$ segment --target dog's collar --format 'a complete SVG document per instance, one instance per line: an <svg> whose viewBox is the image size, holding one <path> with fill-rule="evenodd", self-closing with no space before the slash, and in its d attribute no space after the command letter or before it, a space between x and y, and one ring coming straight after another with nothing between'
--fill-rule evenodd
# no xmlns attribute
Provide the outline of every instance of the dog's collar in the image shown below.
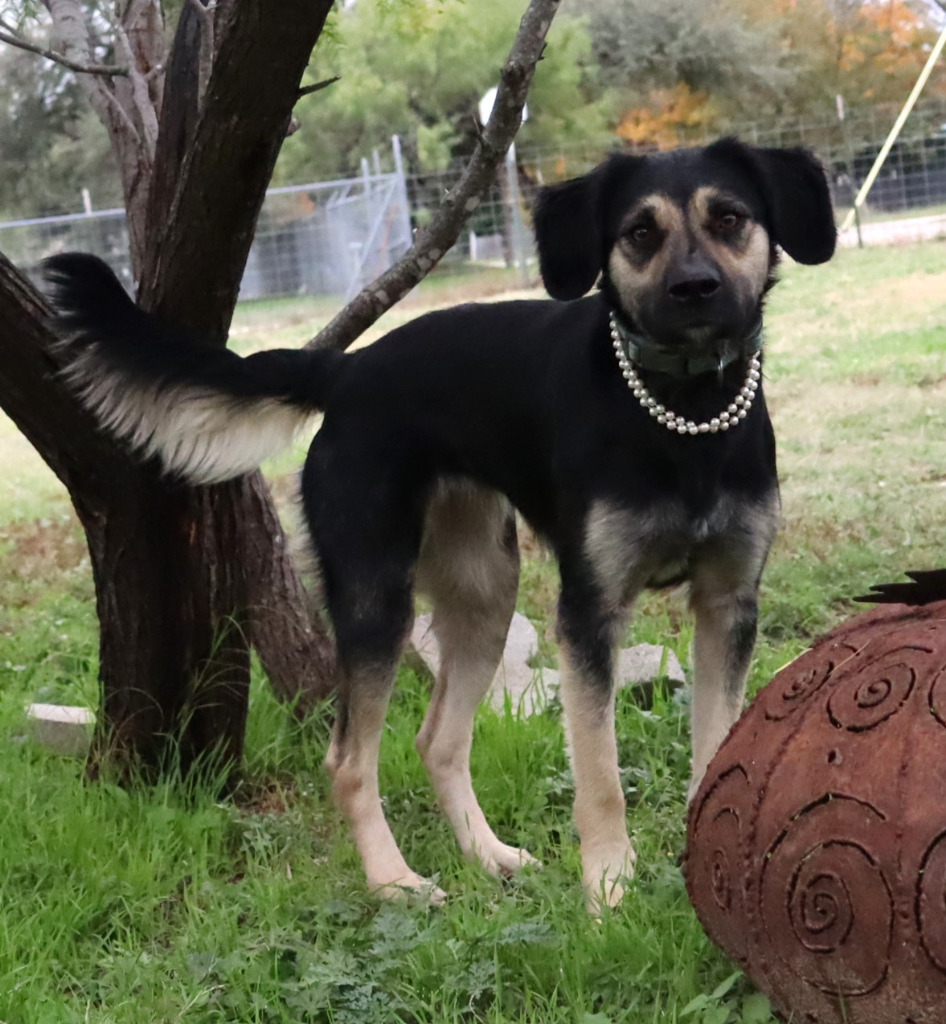
<svg viewBox="0 0 946 1024"><path fill-rule="evenodd" d="M629 331L612 309L610 313L610 327L612 340L620 340L623 351L630 363L641 369L664 373L679 378L691 377L712 372L720 374L729 366L739 360L758 355L763 346L763 328L761 318L738 350L728 350L718 354L704 354L693 356L668 351L646 336Z"/></svg>
<svg viewBox="0 0 946 1024"><path fill-rule="evenodd" d="M658 423L670 431L683 435L692 435L725 432L737 426L747 417L755 399L761 378L760 347L748 357L747 373L742 385L730 404L716 416L707 421L699 422L687 419L667 409L656 401L640 379L626 352L619 325L615 315L611 313L611 337L617 361L628 388L639 403ZM757 333L761 344L761 327ZM718 372L722 373L723 366L719 363Z"/></svg>

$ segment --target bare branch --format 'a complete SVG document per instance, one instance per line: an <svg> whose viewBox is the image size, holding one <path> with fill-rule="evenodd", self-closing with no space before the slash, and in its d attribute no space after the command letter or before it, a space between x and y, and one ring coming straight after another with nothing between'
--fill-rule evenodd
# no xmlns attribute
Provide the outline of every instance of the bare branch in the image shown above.
<svg viewBox="0 0 946 1024"><path fill-rule="evenodd" d="M0 41L7 44L42 57L79 74L97 75L106 77L127 76L129 72L127 67L112 65L106 65L91 63L83 63L71 60L56 51L33 44L16 33L4 23L0 22Z"/></svg>
<svg viewBox="0 0 946 1024"><path fill-rule="evenodd" d="M330 86L340 80L340 76L334 76L329 78L305 87L300 88L297 94L297 100L307 95L313 94Z"/></svg>
<svg viewBox="0 0 946 1024"><path fill-rule="evenodd" d="M188 0L191 6L198 16L200 27L200 43L198 63L198 110L202 107L211 74L216 46L215 35L215 16L217 4L212 0L206 3L201 0Z"/></svg>
<svg viewBox="0 0 946 1024"><path fill-rule="evenodd" d="M482 194L494 179L497 167L515 136L521 123L522 112L537 62L541 59L549 27L561 0L531 0L503 69L492 113L458 184L445 195L431 223L417 232L413 245L404 256L357 295L306 347L345 349L386 311L424 278L455 242L466 220L479 204Z"/></svg>
<svg viewBox="0 0 946 1024"><path fill-rule="evenodd" d="M115 40L129 63L128 80L131 86L131 101L137 114L137 122L142 127L138 134L149 162L153 161L158 133L158 116L149 91L149 81L145 72L139 69L136 63L136 55L126 29L126 24L116 19L114 24ZM125 16L131 25L137 14L133 5L129 5Z"/></svg>

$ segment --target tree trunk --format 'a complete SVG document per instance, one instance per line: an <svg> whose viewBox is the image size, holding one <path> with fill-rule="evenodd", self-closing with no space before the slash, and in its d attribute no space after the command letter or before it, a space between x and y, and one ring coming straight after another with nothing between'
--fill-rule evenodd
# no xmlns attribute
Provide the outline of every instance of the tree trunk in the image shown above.
<svg viewBox="0 0 946 1024"><path fill-rule="evenodd" d="M190 489L164 481L153 464L143 466L96 431L92 420L57 379L57 361L45 305L23 276L0 256L0 403L64 483L87 533L100 619L102 707L88 768L93 776L112 766L122 776L157 773L178 759L186 772L200 756L212 753L229 768L238 768L242 754L252 641L278 693L295 699L301 713L330 690L334 673L334 648L321 621L310 622L278 519L259 473L213 487ZM128 137L118 147L126 190L134 188L132 239L140 240L136 262L141 306L217 345L224 343L260 207L298 93L299 81L334 0L284 0L277 12L264 0L226 0L215 5L212 70L195 74L207 13L185 3L160 98L152 95L154 125L145 102L157 78L135 71L107 103L124 102L140 116L138 162L128 159ZM506 64L494 113L460 184L445 197L441 213L375 289L367 289L319 336L318 343L344 348L402 292L420 280L450 246L517 129L526 92L559 0L532 0ZM60 26L72 27L73 55L81 62L83 51L78 0L45 0ZM154 51L132 33L122 43L128 60ZM154 17L157 0L144 0L124 13Z"/></svg>
<svg viewBox="0 0 946 1024"><path fill-rule="evenodd" d="M7 348L0 377L3 406L65 484L88 537L100 625L102 705L88 769L96 776L108 762L122 775L157 773L178 756L185 772L199 755L212 752L232 768L240 764L247 707L250 639L282 694L299 696L302 710L330 691L334 654L326 630L309 624L279 522L259 474L213 487L193 489L168 484L153 465L142 466L97 432L92 421L55 378L56 365L43 301L7 262L0 265L0 352ZM219 33L219 49L205 97L198 97L188 75L191 54L176 54L169 67L182 73L167 80L155 161L142 158L138 169L150 176L146 228L137 235L150 239L140 264L142 305L216 343L224 343L257 216L293 107L303 73L332 1L292 0L274 15L261 0L235 0ZM185 23L176 41L186 50L200 43L185 9Z"/></svg>

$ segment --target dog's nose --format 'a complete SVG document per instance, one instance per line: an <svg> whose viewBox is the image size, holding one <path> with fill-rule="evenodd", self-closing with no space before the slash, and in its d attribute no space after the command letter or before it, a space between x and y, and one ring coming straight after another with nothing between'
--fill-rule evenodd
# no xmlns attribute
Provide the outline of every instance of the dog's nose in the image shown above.
<svg viewBox="0 0 946 1024"><path fill-rule="evenodd" d="M670 297L679 302L694 302L711 298L721 287L722 283L719 276L709 264L701 260L692 260L684 264L671 274L667 282L667 290Z"/></svg>

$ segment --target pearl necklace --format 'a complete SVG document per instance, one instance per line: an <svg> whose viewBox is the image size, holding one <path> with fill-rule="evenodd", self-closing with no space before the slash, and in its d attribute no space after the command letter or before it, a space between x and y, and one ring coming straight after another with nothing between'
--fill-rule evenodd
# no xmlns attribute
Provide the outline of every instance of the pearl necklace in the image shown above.
<svg viewBox="0 0 946 1024"><path fill-rule="evenodd" d="M742 386L731 404L717 416L707 421L697 423L676 414L656 402L640 379L625 351L616 318L613 311L610 315L610 332L618 364L629 389L639 402L659 424L676 433L693 435L726 431L739 425L746 417L752 406L761 376L761 362L756 352L750 357L747 375Z"/></svg>

